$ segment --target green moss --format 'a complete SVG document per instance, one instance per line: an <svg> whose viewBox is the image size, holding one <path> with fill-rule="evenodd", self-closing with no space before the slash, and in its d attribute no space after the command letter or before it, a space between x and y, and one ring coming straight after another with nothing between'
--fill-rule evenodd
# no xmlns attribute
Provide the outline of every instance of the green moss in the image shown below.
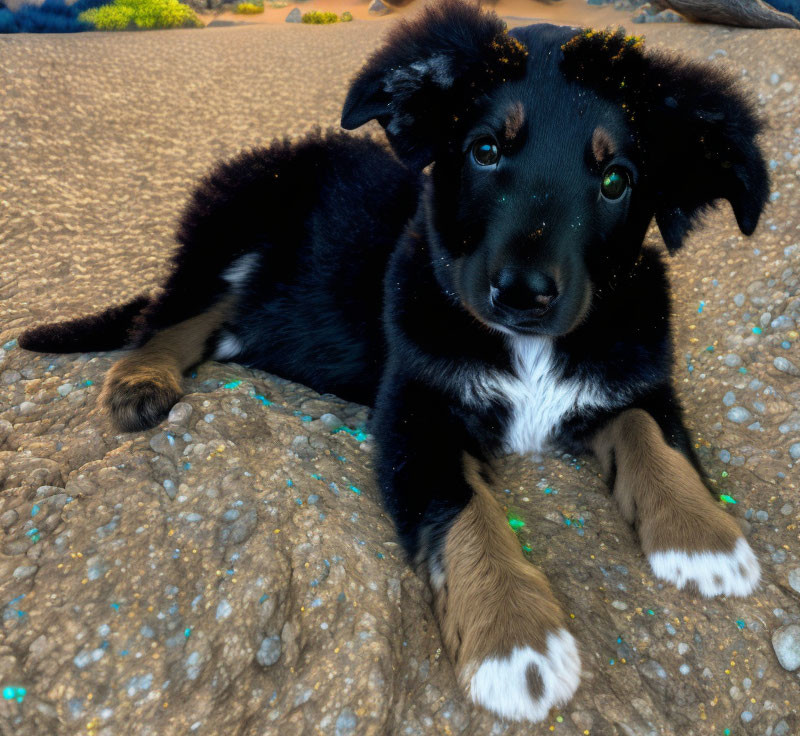
<svg viewBox="0 0 800 736"><path fill-rule="evenodd" d="M353 17L351 12L349 11L345 11L341 14L340 18L340 22L349 22L353 20Z"/></svg>
<svg viewBox="0 0 800 736"><path fill-rule="evenodd" d="M248 2L241 2L235 8L234 12L240 14L259 14L264 12L264 8L263 4L259 4Z"/></svg>
<svg viewBox="0 0 800 736"><path fill-rule="evenodd" d="M330 24L339 22L339 18L337 14L332 12L311 11L302 15L302 22L306 24Z"/></svg>
<svg viewBox="0 0 800 736"><path fill-rule="evenodd" d="M287 7L289 3L285 0L269 0L265 3L271 8L278 9Z"/></svg>
<svg viewBox="0 0 800 736"><path fill-rule="evenodd" d="M79 19L93 26L98 30L107 31L193 27L202 27L201 23L192 9L176 0L115 0L111 4L87 10L80 14Z"/></svg>

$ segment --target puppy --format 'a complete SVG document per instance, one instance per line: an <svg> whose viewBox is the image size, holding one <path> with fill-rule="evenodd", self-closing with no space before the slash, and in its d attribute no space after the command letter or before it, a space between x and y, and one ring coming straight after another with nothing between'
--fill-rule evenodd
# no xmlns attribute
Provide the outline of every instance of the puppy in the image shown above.
<svg viewBox="0 0 800 736"><path fill-rule="evenodd" d="M172 271L161 292L93 317L31 329L20 337L21 346L43 352L133 347L109 372L101 398L121 430L142 430L157 424L181 394L181 373L206 357L237 361L373 407L380 492L410 559L428 568L443 638L470 699L505 718L538 721L573 695L581 677L578 649L544 575L526 561L489 484L487 465L498 454L546 449L597 454L624 519L635 526L654 575L679 587L694 586L704 596L749 594L759 582L759 564L741 532L705 487L671 382L670 291L660 254L642 242L654 216L669 252L678 250L701 212L718 199L728 199L742 233L753 233L768 194L767 168L755 141L760 125L732 79L713 68L644 50L640 40L618 34L536 24L507 33L501 20L471 4L445 0L397 26L355 79L344 104L342 127L352 130L375 118L383 126L393 152L364 137L316 133L297 143L279 142L220 165L198 188L182 219Z"/></svg>

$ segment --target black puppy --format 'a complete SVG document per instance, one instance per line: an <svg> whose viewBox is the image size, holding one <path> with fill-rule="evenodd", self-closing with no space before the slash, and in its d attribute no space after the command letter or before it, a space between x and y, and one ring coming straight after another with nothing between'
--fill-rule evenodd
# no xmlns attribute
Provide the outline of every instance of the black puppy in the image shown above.
<svg viewBox="0 0 800 736"><path fill-rule="evenodd" d="M220 166L200 185L183 219L173 271L160 295L66 324L34 328L19 338L23 348L56 351L136 347L110 370L102 396L119 428L136 431L156 424L181 395L181 372L204 358L232 359L374 407L380 489L410 558L428 567L444 639L471 699L506 718L538 720L575 693L581 668L577 648L543 574L526 562L501 508L489 490L487 462L500 453L555 448L598 455L624 517L635 525L655 575L680 587L693 583L703 595L747 595L759 581L759 565L737 526L707 491L670 380L669 286L659 254L642 243L654 215L669 251L678 249L700 213L716 199L728 199L743 233L753 233L768 192L766 169L755 140L759 126L749 105L719 70L644 51L639 40L614 33L538 25L507 32L497 17L470 4L446 0L399 24L355 80L344 105L342 125L349 130L377 118L396 155L368 139L330 133L254 151Z"/></svg>

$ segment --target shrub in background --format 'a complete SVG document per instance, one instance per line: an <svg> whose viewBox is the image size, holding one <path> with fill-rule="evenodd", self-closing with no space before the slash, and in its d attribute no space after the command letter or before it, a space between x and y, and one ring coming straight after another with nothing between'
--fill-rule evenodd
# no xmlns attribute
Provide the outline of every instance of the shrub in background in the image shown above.
<svg viewBox="0 0 800 736"><path fill-rule="evenodd" d="M249 2L241 2L235 8L234 12L240 14L259 14L264 12L264 8L263 4L257 4Z"/></svg>
<svg viewBox="0 0 800 736"><path fill-rule="evenodd" d="M349 22L353 20L352 12L348 11L344 11L340 16L340 20L343 22Z"/></svg>
<svg viewBox="0 0 800 736"><path fill-rule="evenodd" d="M192 9L176 0L115 0L110 4L85 11L79 16L79 20L90 24L98 30L111 31L142 29L158 29L192 27L202 27L201 23Z"/></svg>
<svg viewBox="0 0 800 736"><path fill-rule="evenodd" d="M330 12L310 11L302 15L302 22L306 24L330 24L338 22L339 18L336 13Z"/></svg>

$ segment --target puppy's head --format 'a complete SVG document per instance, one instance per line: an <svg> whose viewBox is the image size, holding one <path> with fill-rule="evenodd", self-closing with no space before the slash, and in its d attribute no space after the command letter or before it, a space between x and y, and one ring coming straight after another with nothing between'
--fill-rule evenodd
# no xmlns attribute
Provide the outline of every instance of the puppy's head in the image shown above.
<svg viewBox="0 0 800 736"><path fill-rule="evenodd" d="M633 266L654 215L669 251L679 248L698 215L719 198L729 200L742 233L752 234L768 194L766 167L755 140L760 128L750 106L727 76L710 67L644 51L640 41L619 33L584 31L548 25L528 26L507 34L497 16L458 0L444 0L398 28L354 81L344 107L342 126L352 129L374 118L382 124L395 151L410 167L420 170L433 163L423 196L433 263L442 288L487 326L515 334L563 335L581 323L598 291Z"/></svg>

